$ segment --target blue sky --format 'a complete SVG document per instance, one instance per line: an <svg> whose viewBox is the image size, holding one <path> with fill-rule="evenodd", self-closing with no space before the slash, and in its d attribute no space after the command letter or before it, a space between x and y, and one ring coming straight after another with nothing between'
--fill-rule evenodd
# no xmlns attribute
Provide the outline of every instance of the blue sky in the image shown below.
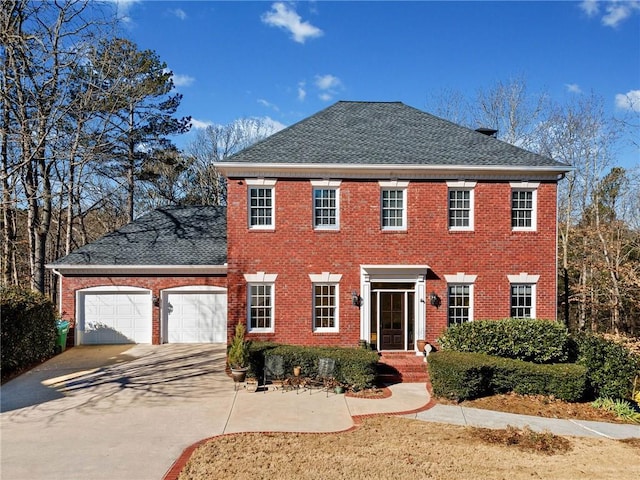
<svg viewBox="0 0 640 480"><path fill-rule="evenodd" d="M282 126L290 125L340 100L399 101L426 111L429 96L451 88L472 95L478 90L515 77L525 77L531 93L546 91L559 101L569 96L594 93L602 97L609 114L623 114L618 98L634 98L640 110L640 1L449 2L273 2L153 1L115 0L125 33L142 49L154 49L173 72L177 90L184 95L179 114L193 116L193 130L212 124L225 124L241 117L265 117ZM639 164L637 151L626 150L619 163L631 166ZM189 140L190 134L178 142L179 146Z"/></svg>

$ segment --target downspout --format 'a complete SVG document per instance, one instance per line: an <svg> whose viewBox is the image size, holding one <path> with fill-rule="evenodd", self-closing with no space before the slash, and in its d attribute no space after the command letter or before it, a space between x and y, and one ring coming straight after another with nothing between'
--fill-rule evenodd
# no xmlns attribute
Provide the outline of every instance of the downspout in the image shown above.
<svg viewBox="0 0 640 480"><path fill-rule="evenodd" d="M52 268L51 271L56 275L59 277L58 294L58 311L62 316L62 281L63 277L59 270Z"/></svg>

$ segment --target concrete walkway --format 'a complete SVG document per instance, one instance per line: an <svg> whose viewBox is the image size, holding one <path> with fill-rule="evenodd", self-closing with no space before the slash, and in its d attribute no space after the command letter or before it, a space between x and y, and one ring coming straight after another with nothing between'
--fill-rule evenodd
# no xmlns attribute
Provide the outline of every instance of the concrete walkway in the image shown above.
<svg viewBox="0 0 640 480"><path fill-rule="evenodd" d="M392 397L384 399L360 399L319 391L286 391L252 392L236 388L224 372L225 345L136 345L125 346L75 347L4 385L0 391L1 473L2 479L105 479L160 480L187 448L203 439L222 434L252 431L309 432L332 432L348 430L354 426L354 416L395 413L425 421L501 428L507 425L524 426L565 435L596 436L611 438L640 437L640 426L564 420L556 420L440 405L431 406L426 384L407 383L390 386Z"/></svg>

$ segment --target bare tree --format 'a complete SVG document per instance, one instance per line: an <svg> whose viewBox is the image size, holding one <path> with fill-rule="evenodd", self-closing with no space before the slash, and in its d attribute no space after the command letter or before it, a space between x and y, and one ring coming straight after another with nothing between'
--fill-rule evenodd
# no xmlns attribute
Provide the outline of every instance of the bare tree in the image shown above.
<svg viewBox="0 0 640 480"><path fill-rule="evenodd" d="M91 30L95 23L84 18L90 7L89 1L49 2L32 2L23 0L14 2L2 2L0 42L3 46L2 71L2 100L8 110L2 112L5 124L4 139L8 145L3 149L2 174L3 186L9 185L9 192L15 192L16 184L9 184L17 173L23 191L27 214L27 226L29 242L30 287L45 292L45 266L47 254L47 241L52 223L54 187L52 175L59 158L56 143L61 121L68 110L69 93L67 86L69 66L79 54L76 48L79 40ZM8 196L3 202L3 218L7 218L7 225L11 224L9 210L15 210L15 205ZM3 238L3 251L10 249L11 232Z"/></svg>
<svg viewBox="0 0 640 480"><path fill-rule="evenodd" d="M226 205L226 185L224 179L217 170L215 164L275 132L276 128L274 124L268 122L264 119L251 117L238 119L226 125L218 125L210 126L203 130L198 131L197 136L187 148L187 153L191 158L191 163L188 170L189 182L190 187L186 194L185 202L192 204L215 205Z"/></svg>

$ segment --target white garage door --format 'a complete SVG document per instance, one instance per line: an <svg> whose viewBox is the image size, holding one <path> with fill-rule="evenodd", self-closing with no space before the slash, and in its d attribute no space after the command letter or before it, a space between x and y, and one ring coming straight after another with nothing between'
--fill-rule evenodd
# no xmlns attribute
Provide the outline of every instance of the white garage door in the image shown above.
<svg viewBox="0 0 640 480"><path fill-rule="evenodd" d="M226 342L227 314L227 293L195 292L188 293L182 292L167 293L166 305L168 310L167 321L167 336L166 340L170 343L209 343Z"/></svg>
<svg viewBox="0 0 640 480"><path fill-rule="evenodd" d="M86 344L112 344L135 343L151 343L152 332L151 323L151 297L148 292L129 292L115 293L99 292L91 293L87 292L81 294L83 298L81 305L82 310L79 328L79 343Z"/></svg>

